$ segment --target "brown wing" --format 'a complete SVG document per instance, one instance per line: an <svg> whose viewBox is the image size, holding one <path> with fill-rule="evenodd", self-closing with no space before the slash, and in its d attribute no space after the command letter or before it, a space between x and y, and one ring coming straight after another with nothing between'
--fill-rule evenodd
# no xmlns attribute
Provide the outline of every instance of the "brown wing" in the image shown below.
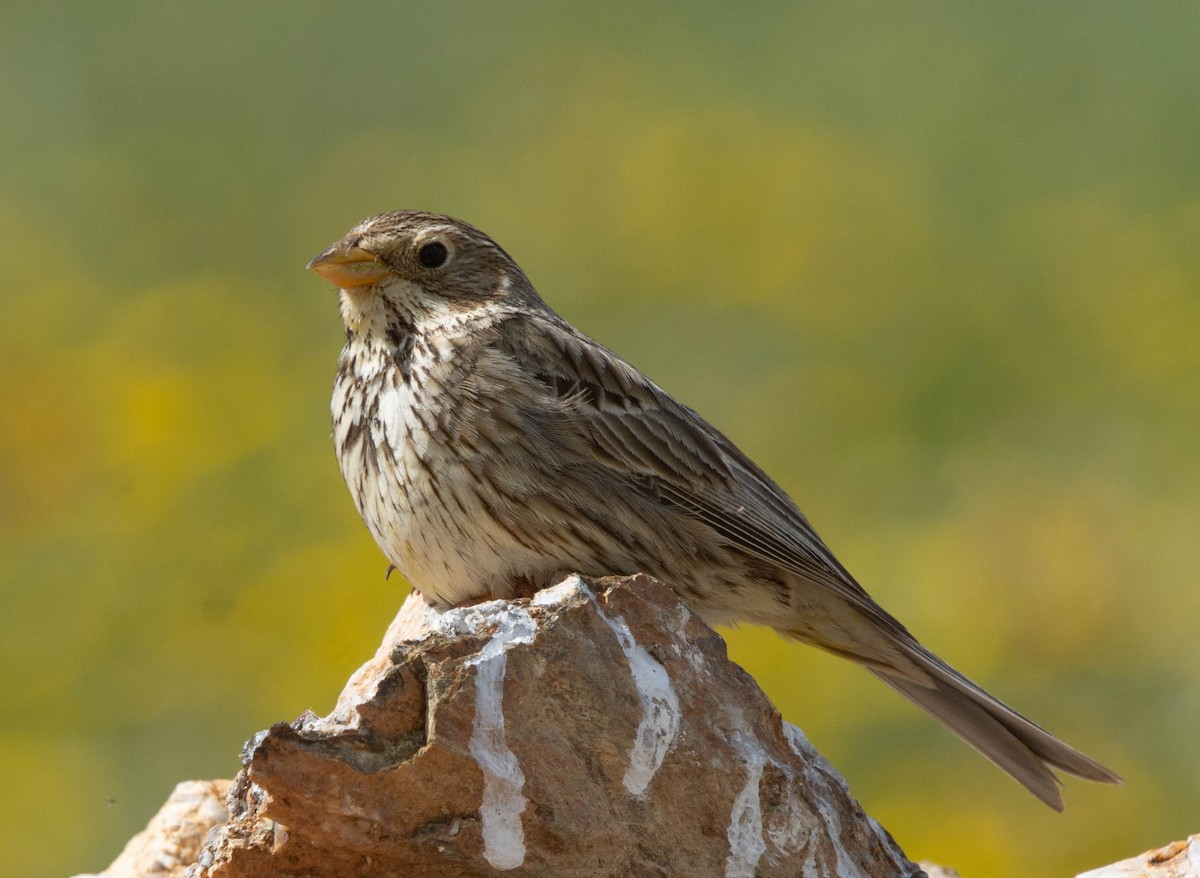
<svg viewBox="0 0 1200 878"><path fill-rule="evenodd" d="M528 374L532 374L570 403L590 435L596 460L659 502L668 503L708 525L732 547L826 587L888 629L908 634L898 622L876 605L827 548L792 500L755 464L729 440L690 408L683 406L621 358L551 313L513 316L500 327L500 346Z"/></svg>

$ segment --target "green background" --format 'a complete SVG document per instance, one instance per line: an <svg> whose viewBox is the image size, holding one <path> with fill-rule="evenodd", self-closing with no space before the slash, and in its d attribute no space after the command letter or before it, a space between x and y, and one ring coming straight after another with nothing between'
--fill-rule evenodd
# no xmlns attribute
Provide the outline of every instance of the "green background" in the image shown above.
<svg viewBox="0 0 1200 878"><path fill-rule="evenodd" d="M908 851L980 876L1067 875L1200 831L1200 593L1195 584L1200 552L1200 8L1194 2L609 4L186 3L8 4L0 11L0 504L1 872L35 878L103 868L181 779L232 776L242 740L273 722L331 708L342 681L369 656L404 594L355 513L331 453L328 398L342 331L332 290L302 266L363 216L407 206L450 212L483 227L512 252L554 306L722 428L792 493L861 582L933 648L998 694L1128 778L1122 789L1068 782L1066 814L1057 816L859 669L757 629L730 632L731 651L847 777L853 791Z"/></svg>

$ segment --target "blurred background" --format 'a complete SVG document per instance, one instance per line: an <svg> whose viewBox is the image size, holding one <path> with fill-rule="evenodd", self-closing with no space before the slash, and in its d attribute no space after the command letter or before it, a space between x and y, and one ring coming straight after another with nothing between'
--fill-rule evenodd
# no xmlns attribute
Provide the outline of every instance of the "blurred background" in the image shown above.
<svg viewBox="0 0 1200 878"><path fill-rule="evenodd" d="M992 690L1127 778L1123 789L1068 782L1066 814L1052 813L934 723L854 667L754 628L728 632L732 653L847 777L853 791L913 857L933 858L972 876L1067 875L1200 831L1200 588L1200 246L1200 8L1193 3L763 4L611 2L598 9L549 2L351 3L5 3L0 14L0 314L0 778L0 873L38 878L104 868L182 779L233 776L243 740L273 722L331 709L342 682L373 650L404 595L353 509L331 451L328 399L342 331L332 288L302 270L307 260L369 214L409 206L454 213L484 228L517 258L552 305L722 428L796 497L827 541L874 595L934 649Z"/></svg>

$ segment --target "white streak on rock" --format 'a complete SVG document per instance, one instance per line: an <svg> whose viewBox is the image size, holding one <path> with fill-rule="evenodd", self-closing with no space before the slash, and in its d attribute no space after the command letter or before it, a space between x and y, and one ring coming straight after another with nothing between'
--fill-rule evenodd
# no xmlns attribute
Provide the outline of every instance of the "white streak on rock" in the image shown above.
<svg viewBox="0 0 1200 878"><path fill-rule="evenodd" d="M792 724L784 722L783 729L788 742L805 767L805 773L811 784L819 790L830 791L835 785L848 795L848 786L840 774L812 745L801 730ZM818 814L825 825L827 837L831 839L837 856L836 873L840 878L869 878L860 866L847 856L843 842L841 822L836 809L830 802L831 797L827 794L820 794L815 797Z"/></svg>
<svg viewBox="0 0 1200 878"><path fill-rule="evenodd" d="M530 602L532 606L544 608L556 607L568 603L574 598L587 599L592 596L590 591L579 575L575 574L567 577L560 582L536 592Z"/></svg>
<svg viewBox="0 0 1200 878"><path fill-rule="evenodd" d="M524 775L516 758L507 745L504 725L503 692L507 660L506 651L514 645L531 643L537 627L526 609L502 600L447 611L439 618L439 626L446 632L476 631L484 624L496 624L496 631L478 654L467 660L466 665L476 667L475 687L476 691L475 718L468 749L485 776L480 810L485 860L497 870L512 869L524 864L525 848L521 816L527 802L523 794Z"/></svg>
<svg viewBox="0 0 1200 878"><path fill-rule="evenodd" d="M643 794L661 765L678 731L681 715L678 699L665 668L643 647L636 642L628 625L622 617L609 618L597 607L598 613L613 631L628 661L633 680L643 707L643 714L629 754L629 763L624 778L624 784L629 793L636 796Z"/></svg>
<svg viewBox="0 0 1200 878"><path fill-rule="evenodd" d="M726 861L725 878L754 878L760 860L767 849L763 834L763 818L759 790L767 755L761 744L754 736L739 729L732 733L731 742L746 766L747 777L744 786L734 801L727 835L730 851Z"/></svg>

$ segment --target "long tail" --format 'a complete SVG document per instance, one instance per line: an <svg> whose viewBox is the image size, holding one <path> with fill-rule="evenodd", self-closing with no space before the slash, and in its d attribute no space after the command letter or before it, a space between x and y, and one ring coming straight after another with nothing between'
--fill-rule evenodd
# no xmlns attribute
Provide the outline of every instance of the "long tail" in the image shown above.
<svg viewBox="0 0 1200 878"><path fill-rule="evenodd" d="M875 663L867 668L889 686L929 713L1019 782L1050 807L1062 811L1064 805L1053 768L1089 780L1107 783L1121 783L1120 777L1051 734L986 692L918 643L906 644L905 652L928 675L929 683L918 682L910 675L894 675Z"/></svg>

